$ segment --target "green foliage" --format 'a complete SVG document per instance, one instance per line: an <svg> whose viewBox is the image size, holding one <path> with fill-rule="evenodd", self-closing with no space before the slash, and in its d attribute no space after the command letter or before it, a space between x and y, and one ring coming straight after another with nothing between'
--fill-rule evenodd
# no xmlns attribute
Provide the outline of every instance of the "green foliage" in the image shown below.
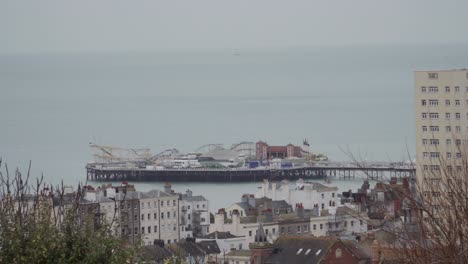
<svg viewBox="0 0 468 264"><path fill-rule="evenodd" d="M118 237L113 236L106 225L96 225L96 214L91 214L92 221L87 221L80 210L80 195L79 191L68 203L64 202L63 193L50 191L38 182L35 188L27 186L27 179L23 181L21 174L17 172L14 179L10 180L7 172L6 177L0 173L0 263L105 263L137 263L136 254L137 249ZM41 190L30 194L30 189Z"/></svg>

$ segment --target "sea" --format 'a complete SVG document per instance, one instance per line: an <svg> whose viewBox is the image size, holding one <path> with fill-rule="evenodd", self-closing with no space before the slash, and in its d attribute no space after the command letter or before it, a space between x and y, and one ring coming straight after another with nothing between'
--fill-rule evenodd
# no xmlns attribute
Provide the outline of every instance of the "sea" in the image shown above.
<svg viewBox="0 0 468 264"><path fill-rule="evenodd" d="M414 70L468 68L468 44L415 45L367 45L351 46L197 50L174 50L147 52L97 52L0 55L0 156L3 162L1 171L5 175L5 163L12 174L17 169L25 175L31 160L31 180L42 175L47 183L71 185L86 183L85 164L94 159L89 143L128 148L150 148L154 154L172 147L184 152L192 152L206 144L222 143L227 147L236 142L263 140L273 145L302 144L303 139L307 139L313 152L326 154L331 160L349 161L351 155L367 161L403 161L415 158ZM210 200L212 210L227 206L239 200L243 193L255 193L259 183L173 183L173 188L180 193L190 189L196 194L201 194ZM362 184L362 180L334 180L342 190L355 189ZM136 183L139 190L161 189L163 183Z"/></svg>

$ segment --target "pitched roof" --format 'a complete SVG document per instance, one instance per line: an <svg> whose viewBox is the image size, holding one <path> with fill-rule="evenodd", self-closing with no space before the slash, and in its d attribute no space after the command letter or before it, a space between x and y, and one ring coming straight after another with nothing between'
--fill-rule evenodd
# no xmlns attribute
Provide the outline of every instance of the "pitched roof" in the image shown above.
<svg viewBox="0 0 468 264"><path fill-rule="evenodd" d="M205 252L205 254L220 254L221 252L216 241L214 240L210 241L201 241L196 243L196 244L201 250Z"/></svg>
<svg viewBox="0 0 468 264"><path fill-rule="evenodd" d="M273 210L278 209L286 208L291 207L292 209L292 206L288 204L285 200L280 200L278 201L272 201L272 208Z"/></svg>
<svg viewBox="0 0 468 264"><path fill-rule="evenodd" d="M178 242L180 243L176 243L167 245L167 246L172 253L181 255L182 256L186 257L190 255L191 256L203 256L206 254L193 242Z"/></svg>
<svg viewBox="0 0 468 264"><path fill-rule="evenodd" d="M305 263L303 264L312 263L319 263L323 257L327 254L329 250L337 240L336 239L320 238L305 236L282 236L275 240L273 253L267 258L265 263L273 264L286 263Z"/></svg>
<svg viewBox="0 0 468 264"><path fill-rule="evenodd" d="M250 257L251 255L251 251L249 250L231 250L230 252L225 255L228 256L237 256Z"/></svg>
<svg viewBox="0 0 468 264"><path fill-rule="evenodd" d="M182 200L191 201L207 201L207 200L204 196L200 195L194 196L188 196L185 194L182 195Z"/></svg>
<svg viewBox="0 0 468 264"><path fill-rule="evenodd" d="M200 238L207 239L222 239L237 238L238 236L233 235L229 232L222 232L216 231L202 237Z"/></svg>
<svg viewBox="0 0 468 264"><path fill-rule="evenodd" d="M143 246L141 249L140 254L144 259L148 260L152 260L161 261L172 256L172 253L167 249L163 247L161 247L157 245L151 245L147 246Z"/></svg>

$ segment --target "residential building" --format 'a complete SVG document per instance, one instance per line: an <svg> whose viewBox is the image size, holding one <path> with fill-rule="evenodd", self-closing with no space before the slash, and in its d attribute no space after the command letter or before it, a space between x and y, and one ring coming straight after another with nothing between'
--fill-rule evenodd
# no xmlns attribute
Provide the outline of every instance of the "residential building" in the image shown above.
<svg viewBox="0 0 468 264"><path fill-rule="evenodd" d="M206 235L210 232L209 228L210 224L210 219L209 202L204 196L200 195L194 196L191 190L187 190L185 194L179 194L179 201L180 205L179 212L181 220L180 222L182 230L188 231L187 237L200 237Z"/></svg>
<svg viewBox="0 0 468 264"><path fill-rule="evenodd" d="M440 159L444 160L447 166L447 170L462 170L461 165L461 145L466 143L466 137L468 130L468 69L456 69L454 70L422 71L415 71L416 127L416 149L417 171L416 176L418 184L423 184L425 175L432 171L437 173L443 171L440 167Z"/></svg>
<svg viewBox="0 0 468 264"><path fill-rule="evenodd" d="M228 232L224 232L216 231L209 234L199 238L196 238L196 242L205 241L216 241L217 244L220 250L221 254L224 254L231 251L235 251L248 249L248 244L245 236L236 236Z"/></svg>
<svg viewBox="0 0 468 264"><path fill-rule="evenodd" d="M290 213L292 212L292 206L283 200L278 201L274 201L270 198L266 197L261 197L257 198L252 194L244 194L241 199L241 202L232 204L230 207L226 208L227 213L228 213L227 217L231 219L232 212L235 210L239 211L240 217L246 217L250 216L254 217L258 216L261 211L269 209L276 215Z"/></svg>
<svg viewBox="0 0 468 264"><path fill-rule="evenodd" d="M283 200L292 205L301 203L306 210L311 210L317 206L322 210L325 209L333 208L339 205L338 188L336 187L330 187L317 182L305 181L303 179L299 179L293 184L286 180L279 182L271 182L265 179L254 197L258 198L267 197L275 201L279 200Z"/></svg>
<svg viewBox="0 0 468 264"><path fill-rule="evenodd" d="M144 245L153 245L158 241L162 241L167 244L171 244L192 236L192 231L185 228L185 223L181 223L181 218L180 195L172 192L170 184L166 184L165 191L153 190L145 193L136 191L133 185L125 184L121 186L104 185L96 189L87 186L84 200L82 204L83 209L88 211L92 210L96 211L102 223L112 224L111 228L116 234L126 238L132 243L141 243ZM203 206L201 207L207 207L207 200ZM94 203L96 208L92 207Z"/></svg>

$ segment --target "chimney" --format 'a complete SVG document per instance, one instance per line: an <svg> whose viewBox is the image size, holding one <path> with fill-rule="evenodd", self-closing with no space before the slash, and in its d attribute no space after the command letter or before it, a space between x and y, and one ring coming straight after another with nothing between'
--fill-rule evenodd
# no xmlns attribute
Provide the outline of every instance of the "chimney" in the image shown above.
<svg viewBox="0 0 468 264"><path fill-rule="evenodd" d="M403 184L403 190L407 193L411 192L410 191L409 179L408 177L404 177L402 180Z"/></svg>
<svg viewBox="0 0 468 264"><path fill-rule="evenodd" d="M296 209L295 207L296 214L298 217L303 218L304 216L304 208L302 204L303 203L296 203Z"/></svg>
<svg viewBox="0 0 468 264"><path fill-rule="evenodd" d="M395 177L391 177L390 182L390 184L395 185L397 184L397 178Z"/></svg>
<svg viewBox="0 0 468 264"><path fill-rule="evenodd" d="M187 189L186 193L187 197L192 197L192 191L189 189Z"/></svg>
<svg viewBox="0 0 468 264"><path fill-rule="evenodd" d="M381 257L381 253L380 246L377 240L374 240L371 246L371 258L372 264L378 264L380 261Z"/></svg>
<svg viewBox="0 0 468 264"><path fill-rule="evenodd" d="M167 181L164 187L164 192L169 193L167 194L171 194L172 192L172 188L170 187L172 187L170 183L168 182Z"/></svg>

